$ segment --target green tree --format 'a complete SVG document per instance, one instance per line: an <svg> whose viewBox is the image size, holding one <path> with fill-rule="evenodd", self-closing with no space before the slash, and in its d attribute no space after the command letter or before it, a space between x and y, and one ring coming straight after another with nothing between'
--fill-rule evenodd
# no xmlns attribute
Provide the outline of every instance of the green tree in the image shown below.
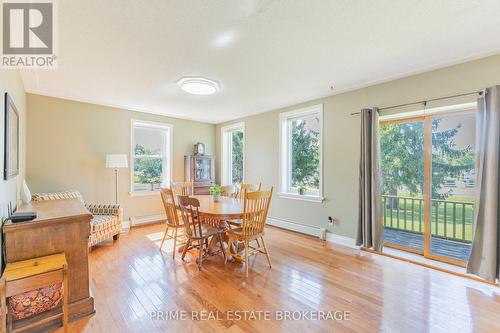
<svg viewBox="0 0 500 333"><path fill-rule="evenodd" d="M291 136L292 160L292 186L305 186L317 189L319 186L319 159L320 155L319 146L319 132L306 127L306 121L302 120L297 120L292 122ZM314 118L315 122L319 123L319 118Z"/></svg>
<svg viewBox="0 0 500 333"><path fill-rule="evenodd" d="M443 199L447 197L451 194L451 190L447 193L438 193L444 183L445 178L450 177L457 178L475 169L475 153L471 146L460 149L456 147L455 139L462 125L460 124L456 127L452 129L442 131L438 130L441 120L436 118L432 123L432 197Z"/></svg>
<svg viewBox="0 0 500 333"><path fill-rule="evenodd" d="M243 179L243 156L244 152L243 131L233 131L232 134L232 183L242 183Z"/></svg>
<svg viewBox="0 0 500 333"><path fill-rule="evenodd" d="M147 151L144 146L137 144L136 145L134 149L135 153L135 156L147 155L146 154Z"/></svg>
<svg viewBox="0 0 500 333"><path fill-rule="evenodd" d="M384 193L391 195L397 195L398 188L404 186L412 194L417 194L422 193L424 181L424 124L421 122L410 122L399 124L389 124L380 126L381 166L383 178L384 189Z"/></svg>
<svg viewBox="0 0 500 333"><path fill-rule="evenodd" d="M413 195L423 193L424 179L424 125L421 121L408 123L383 125L380 129L381 151L381 159L384 188L384 194L396 195L399 188L404 187ZM456 147L455 139L461 127L460 124L454 128L445 130L440 130L441 119L435 119L432 123L432 198L445 198L451 193L439 193L446 177L458 177L473 170L475 166L475 154L470 146L461 149Z"/></svg>
<svg viewBox="0 0 500 333"><path fill-rule="evenodd" d="M154 185L161 184L162 178L162 162L161 158L153 157L136 157L134 165L134 174L137 180L142 184L150 184L152 190L154 189ZM137 144L135 147L135 156L141 156L154 155L154 152L151 151L142 146Z"/></svg>

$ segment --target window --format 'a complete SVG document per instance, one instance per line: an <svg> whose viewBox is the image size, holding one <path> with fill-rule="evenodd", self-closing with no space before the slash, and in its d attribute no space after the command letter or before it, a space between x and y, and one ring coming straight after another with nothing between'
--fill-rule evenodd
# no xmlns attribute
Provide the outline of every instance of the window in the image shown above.
<svg viewBox="0 0 500 333"><path fill-rule="evenodd" d="M131 173L131 193L145 193L156 192L161 187L168 186L171 178L172 162L172 137L173 125L160 123L132 120L131 147L132 164Z"/></svg>
<svg viewBox="0 0 500 333"><path fill-rule="evenodd" d="M320 202L323 200L322 185L322 129L323 107L321 104L307 108L293 111L280 114L280 196L285 197Z"/></svg>
<svg viewBox="0 0 500 333"><path fill-rule="evenodd" d="M244 178L244 144L245 139L244 132L244 123L239 123L228 126L222 128L222 179L222 184L226 185L242 183Z"/></svg>

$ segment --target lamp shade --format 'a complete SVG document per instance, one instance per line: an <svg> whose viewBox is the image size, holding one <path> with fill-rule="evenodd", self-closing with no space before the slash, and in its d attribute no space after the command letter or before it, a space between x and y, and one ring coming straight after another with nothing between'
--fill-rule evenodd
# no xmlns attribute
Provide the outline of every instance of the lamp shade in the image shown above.
<svg viewBox="0 0 500 333"><path fill-rule="evenodd" d="M126 154L107 154L106 157L106 168L127 168L128 166L128 158Z"/></svg>

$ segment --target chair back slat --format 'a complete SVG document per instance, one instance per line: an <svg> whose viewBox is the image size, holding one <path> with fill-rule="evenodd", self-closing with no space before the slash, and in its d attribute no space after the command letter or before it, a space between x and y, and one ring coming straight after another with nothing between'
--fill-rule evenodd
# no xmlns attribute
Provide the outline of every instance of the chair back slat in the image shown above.
<svg viewBox="0 0 500 333"><path fill-rule="evenodd" d="M180 222L179 219L172 189L166 188L161 188L160 191L162 201L165 211L167 219L167 224L171 226L176 227L180 226Z"/></svg>
<svg viewBox="0 0 500 333"><path fill-rule="evenodd" d="M263 233L266 222L273 191L273 187L268 191L261 191L249 192L245 191L244 196L244 205L242 227L242 236L251 236Z"/></svg>
<svg viewBox="0 0 500 333"><path fill-rule="evenodd" d="M262 183L260 181L259 184L257 184L241 183L239 186L237 196L238 199L244 199L245 192L249 192L260 191Z"/></svg>
<svg viewBox="0 0 500 333"><path fill-rule="evenodd" d="M183 195L184 196L190 196L194 195L194 190L193 183L191 182L171 182L171 188L173 191L175 196Z"/></svg>
<svg viewBox="0 0 500 333"><path fill-rule="evenodd" d="M199 238L203 237L201 225L201 221L199 212L199 208L200 204L198 199L187 196L182 195L178 197L179 205L181 209L181 216L184 224L186 235L191 238Z"/></svg>

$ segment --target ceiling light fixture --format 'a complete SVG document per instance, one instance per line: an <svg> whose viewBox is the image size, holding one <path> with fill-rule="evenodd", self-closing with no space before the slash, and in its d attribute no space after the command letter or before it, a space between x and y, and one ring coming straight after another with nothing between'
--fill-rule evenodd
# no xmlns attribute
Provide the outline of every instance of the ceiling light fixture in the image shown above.
<svg viewBox="0 0 500 333"><path fill-rule="evenodd" d="M201 77L184 77L176 82L179 87L184 91L191 94L200 95L210 95L215 93L220 90L220 86L218 82Z"/></svg>

